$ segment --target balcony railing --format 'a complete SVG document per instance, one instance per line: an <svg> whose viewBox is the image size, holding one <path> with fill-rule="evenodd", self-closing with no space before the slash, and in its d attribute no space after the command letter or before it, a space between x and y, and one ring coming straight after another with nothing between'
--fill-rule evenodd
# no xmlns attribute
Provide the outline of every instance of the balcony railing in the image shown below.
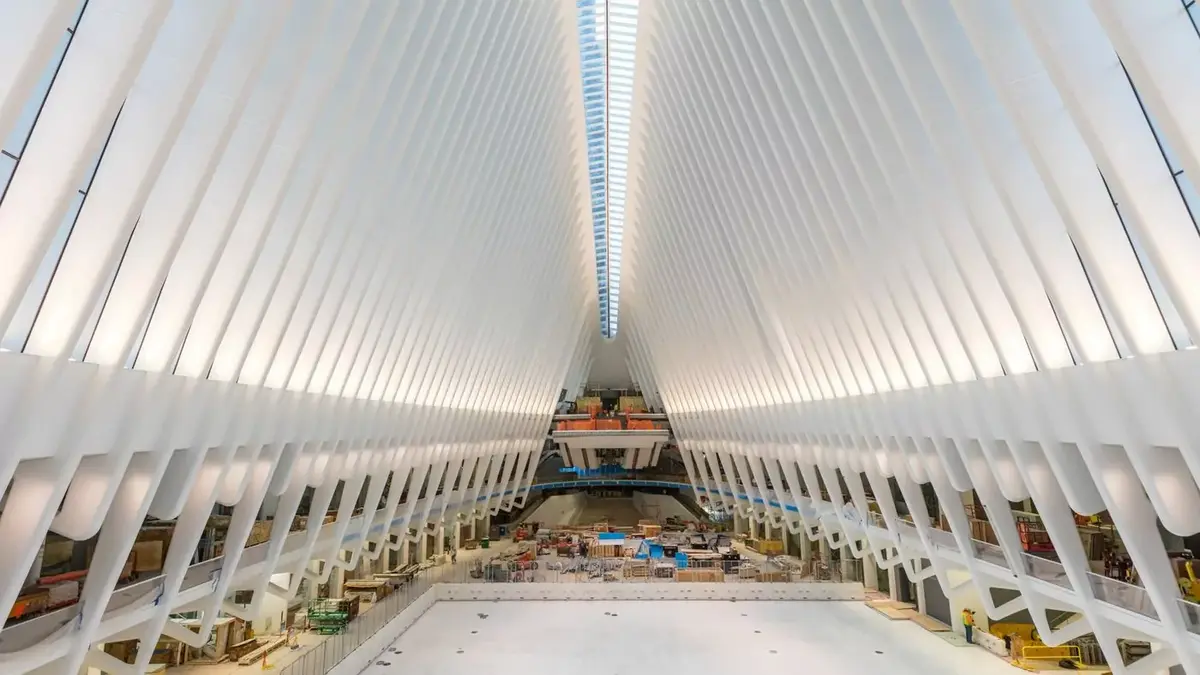
<svg viewBox="0 0 1200 675"><path fill-rule="evenodd" d="M331 635L302 653L298 659L278 670L279 675L325 675L418 599L440 581L444 568L432 568L421 571L411 580L349 622L342 633Z"/></svg>

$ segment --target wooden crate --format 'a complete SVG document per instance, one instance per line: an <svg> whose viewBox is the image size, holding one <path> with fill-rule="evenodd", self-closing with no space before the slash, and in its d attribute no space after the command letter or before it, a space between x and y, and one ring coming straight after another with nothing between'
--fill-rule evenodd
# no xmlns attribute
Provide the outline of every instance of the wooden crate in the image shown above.
<svg viewBox="0 0 1200 675"><path fill-rule="evenodd" d="M759 582L785 582L789 581L788 574L786 571L778 570L759 570L755 579Z"/></svg>
<svg viewBox="0 0 1200 675"><path fill-rule="evenodd" d="M343 588L343 597L350 598L356 598L371 603L376 603L383 599L388 593L390 589L386 580L373 579L371 580L353 580L345 582Z"/></svg>
<svg viewBox="0 0 1200 675"><path fill-rule="evenodd" d="M725 579L723 570L710 568L700 568L698 569L679 569L676 573L676 580L680 582L724 582Z"/></svg>
<svg viewBox="0 0 1200 675"><path fill-rule="evenodd" d="M588 546L589 557L620 557L623 552L623 544L607 543L603 543L597 540Z"/></svg>
<svg viewBox="0 0 1200 675"><path fill-rule="evenodd" d="M782 540L766 539L748 539L746 543L748 547L755 551L764 555L781 555L783 552L783 544Z"/></svg>
<svg viewBox="0 0 1200 675"><path fill-rule="evenodd" d="M144 541L136 542L132 548L134 555L134 571L138 573L149 572L157 572L162 569L163 559L163 541Z"/></svg>

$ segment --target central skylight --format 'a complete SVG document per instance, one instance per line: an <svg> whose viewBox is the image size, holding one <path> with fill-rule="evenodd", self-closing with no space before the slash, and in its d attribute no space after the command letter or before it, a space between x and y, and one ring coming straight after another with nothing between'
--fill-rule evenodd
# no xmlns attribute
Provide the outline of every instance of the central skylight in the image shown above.
<svg viewBox="0 0 1200 675"><path fill-rule="evenodd" d="M601 333L608 338L615 337L618 331L620 271L625 206L627 189L626 181L633 88L634 56L637 22L638 0L578 0L581 62L596 261Z"/></svg>

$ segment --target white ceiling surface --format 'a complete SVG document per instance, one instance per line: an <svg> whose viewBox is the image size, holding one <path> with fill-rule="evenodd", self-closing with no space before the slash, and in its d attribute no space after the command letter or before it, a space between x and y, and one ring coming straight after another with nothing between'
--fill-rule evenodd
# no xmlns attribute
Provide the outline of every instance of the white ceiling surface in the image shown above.
<svg viewBox="0 0 1200 675"><path fill-rule="evenodd" d="M628 338L619 331L614 338L604 338L598 331L593 338L591 349L591 359L587 379L587 385L600 389L624 389L632 387L634 383L629 367Z"/></svg>

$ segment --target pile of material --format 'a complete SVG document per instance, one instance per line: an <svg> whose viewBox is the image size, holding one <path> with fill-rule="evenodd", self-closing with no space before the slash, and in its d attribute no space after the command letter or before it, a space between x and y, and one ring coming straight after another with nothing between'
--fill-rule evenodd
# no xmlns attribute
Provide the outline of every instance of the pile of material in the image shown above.
<svg viewBox="0 0 1200 675"><path fill-rule="evenodd" d="M787 571L802 571L802 566L799 560L785 556L773 556L768 559L768 562L773 566L779 569Z"/></svg>

